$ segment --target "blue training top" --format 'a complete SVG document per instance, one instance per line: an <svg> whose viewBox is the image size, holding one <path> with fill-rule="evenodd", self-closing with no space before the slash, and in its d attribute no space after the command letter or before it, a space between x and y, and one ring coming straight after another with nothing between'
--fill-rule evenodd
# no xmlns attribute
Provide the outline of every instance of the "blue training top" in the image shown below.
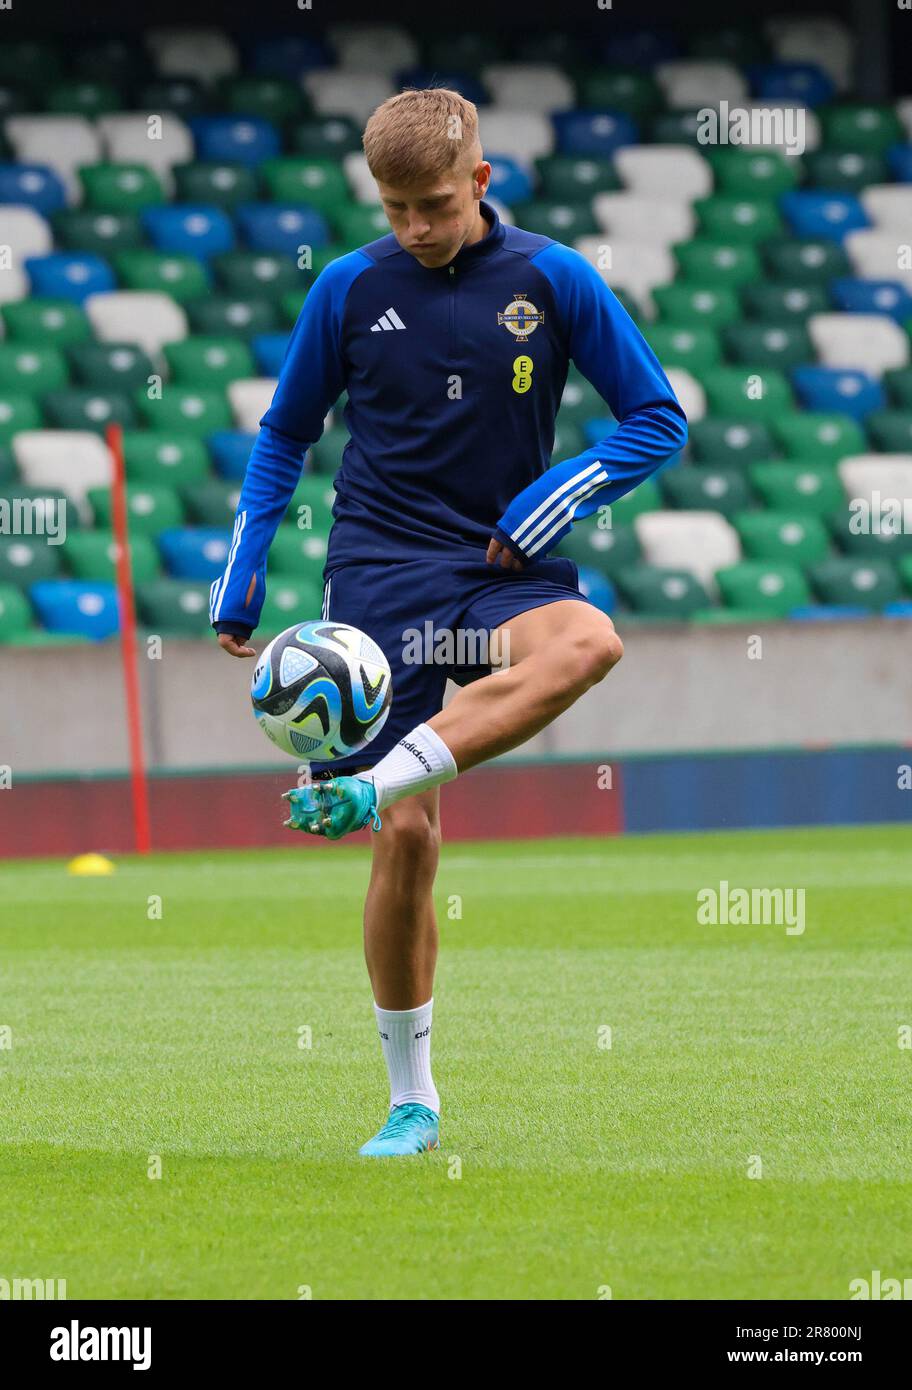
<svg viewBox="0 0 912 1390"><path fill-rule="evenodd" d="M596 270L577 252L547 237L504 225L490 204L480 203L491 230L440 268L425 268L389 234L330 263L314 281L292 334L275 394L249 458L225 572L211 587L210 617L217 630L247 633L256 627L264 599L267 552L301 475L305 452L323 433L325 415L347 390L344 420L350 436L337 477L326 574L347 563L417 558L470 548L483 553L493 535L525 559L544 557L568 532L573 520L629 492L686 443L686 418L653 352ZM571 359L604 399L620 425L613 434L573 458L551 465L555 420Z"/></svg>

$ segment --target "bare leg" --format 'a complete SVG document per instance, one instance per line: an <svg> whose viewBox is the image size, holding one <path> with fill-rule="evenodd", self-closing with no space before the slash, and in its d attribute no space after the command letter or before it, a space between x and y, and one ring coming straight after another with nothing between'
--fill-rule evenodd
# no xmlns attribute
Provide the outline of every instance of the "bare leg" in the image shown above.
<svg viewBox="0 0 912 1390"><path fill-rule="evenodd" d="M438 946L438 934L432 894L440 847L439 788L415 794L383 811L383 829L372 838L373 849L372 874L365 904L364 925L365 954L375 1001L382 1009L401 1010L416 1008L431 999Z"/></svg>

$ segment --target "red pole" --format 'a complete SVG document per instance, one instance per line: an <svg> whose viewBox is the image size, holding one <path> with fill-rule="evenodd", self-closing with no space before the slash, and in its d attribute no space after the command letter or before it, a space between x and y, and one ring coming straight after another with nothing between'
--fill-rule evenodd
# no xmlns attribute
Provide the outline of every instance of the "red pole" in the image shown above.
<svg viewBox="0 0 912 1390"><path fill-rule="evenodd" d="M116 551L116 580L120 617L120 644L125 695L130 764L131 791L135 846L138 853L148 854L151 846L147 777L143 747L134 594L129 543L125 469L121 425L114 423L107 426L106 439L113 459L112 506L112 519Z"/></svg>

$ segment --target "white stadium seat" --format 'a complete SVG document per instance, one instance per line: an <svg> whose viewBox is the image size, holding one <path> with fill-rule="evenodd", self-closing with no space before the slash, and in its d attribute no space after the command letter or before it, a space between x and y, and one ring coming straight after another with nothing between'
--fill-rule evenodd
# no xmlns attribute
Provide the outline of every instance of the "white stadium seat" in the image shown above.
<svg viewBox="0 0 912 1390"><path fill-rule="evenodd" d="M184 339L188 332L187 317L182 307L168 295L160 292L126 291L114 291L90 295L85 302L84 307L97 340L104 342L124 342L139 346L154 358L158 356L164 344Z"/></svg>
<svg viewBox="0 0 912 1390"><path fill-rule="evenodd" d="M814 16L788 16L774 17L766 22L765 28L778 60L817 64L833 78L839 92L848 92L853 80L854 40L848 28L839 20Z"/></svg>
<svg viewBox="0 0 912 1390"><path fill-rule="evenodd" d="M366 157L361 151L351 151L343 157L342 166L352 192L359 203L376 205L380 202L377 186L368 166Z"/></svg>
<svg viewBox="0 0 912 1390"><path fill-rule="evenodd" d="M90 520L90 512L86 496L88 489L111 484L113 469L111 456L102 436L92 431L60 430L24 430L13 436L12 448L22 481L29 487L44 488L61 492L75 503L84 522Z"/></svg>
<svg viewBox="0 0 912 1390"><path fill-rule="evenodd" d="M617 150L614 157L615 167L625 188L640 195L662 199L691 200L709 195L713 189L713 173L708 161L693 147L678 145L652 145L648 146L626 146Z"/></svg>
<svg viewBox="0 0 912 1390"><path fill-rule="evenodd" d="M486 156L497 155L513 158L526 167L530 166L536 158L552 154L555 141L553 124L543 112L532 110L508 110L497 107L484 107L480 115L480 132L483 146Z"/></svg>
<svg viewBox="0 0 912 1390"><path fill-rule="evenodd" d="M490 93L495 107L533 110L541 112L561 111L573 108L576 102L575 87L562 69L551 64L516 64L492 64L483 68L479 76Z"/></svg>
<svg viewBox="0 0 912 1390"><path fill-rule="evenodd" d="M58 174L65 186L69 204L77 203L81 198L81 188L76 172L79 166L98 162L101 156L101 139L95 126L86 118L76 115L42 115L14 115L7 118L4 128L17 162L38 164L50 167Z"/></svg>
<svg viewBox="0 0 912 1390"><path fill-rule="evenodd" d="M317 114L347 115L364 125L373 111L397 90L390 78L382 73L335 69L310 71L302 81Z"/></svg>
<svg viewBox="0 0 912 1390"><path fill-rule="evenodd" d="M841 313L822 313L809 316L807 328L819 360L825 366L849 370L859 370L878 378L887 370L904 367L909 363L909 337L891 317L881 314Z"/></svg>
<svg viewBox="0 0 912 1390"><path fill-rule="evenodd" d="M162 28L151 30L145 38L158 72L161 76L193 77L204 83L213 83L238 71L238 55L235 45L227 35L217 29L179 29Z"/></svg>
<svg viewBox="0 0 912 1390"><path fill-rule="evenodd" d="M887 231L896 231L902 239L912 239L912 185L893 184L891 185L871 185L861 191L860 196L864 209L878 230Z"/></svg>
<svg viewBox="0 0 912 1390"><path fill-rule="evenodd" d="M29 296L30 290L30 282L29 277L18 262L13 261L12 265L0 273L0 303L9 303L23 300ZM0 323L0 336L2 336L2 323Z"/></svg>
<svg viewBox="0 0 912 1390"><path fill-rule="evenodd" d="M856 275L862 278L900 281L912 289L912 256L909 249L912 244L912 228L905 237L899 238L895 231L885 231L874 229L861 229L847 234L843 245Z"/></svg>
<svg viewBox="0 0 912 1390"><path fill-rule="evenodd" d="M362 72L391 74L417 66L420 60L420 52L415 41L404 28L393 25L338 24L329 26L327 36L337 56L339 67Z"/></svg>
<svg viewBox="0 0 912 1390"><path fill-rule="evenodd" d="M611 288L628 291L649 315L653 312L652 290L657 286L670 283L675 277L675 261L667 247L644 245L638 240L613 239L608 244L603 236L586 236L575 239L574 246L594 267ZM606 263L610 252L610 264Z"/></svg>
<svg viewBox="0 0 912 1390"><path fill-rule="evenodd" d="M21 268L27 257L48 255L53 249L53 236L47 220L30 206L9 204L0 206L0 248L7 246L11 249L13 266ZM4 287L0 282L0 297Z"/></svg>
<svg viewBox="0 0 912 1390"><path fill-rule="evenodd" d="M258 430L260 420L270 407L278 382L273 378L253 378L236 380L229 383L227 390L228 398L238 429L253 433Z"/></svg>
<svg viewBox="0 0 912 1390"><path fill-rule="evenodd" d="M670 109L685 110L717 105L723 100L733 104L743 104L749 96L749 88L743 75L736 67L726 61L706 61L683 59L676 59L658 64L654 75Z"/></svg>
<svg viewBox="0 0 912 1390"><path fill-rule="evenodd" d="M871 504L873 492L880 493L881 503L893 499L907 502L908 508L912 510L912 454L866 454L848 456L840 461L837 466L839 475L848 499L862 498Z"/></svg>
<svg viewBox="0 0 912 1390"><path fill-rule="evenodd" d="M704 418L706 414L706 398L703 386L686 369L669 367L666 372L670 384L689 422L694 423Z"/></svg>
<svg viewBox="0 0 912 1390"><path fill-rule="evenodd" d="M608 234L627 239L638 239L647 244L666 246L690 239L695 233L695 217L689 201L642 197L630 192L599 193L593 201L592 209L599 226Z"/></svg>
<svg viewBox="0 0 912 1390"><path fill-rule="evenodd" d="M168 193L172 193L174 186L171 171L173 165L191 161L194 157L194 144L191 132L183 120L171 113L156 113L156 120L162 124L150 125L148 115L124 111L99 117L97 124L103 141L107 158L112 162L144 165L152 169L159 177Z"/></svg>
<svg viewBox="0 0 912 1390"><path fill-rule="evenodd" d="M634 519L634 527L646 562L662 568L683 569L692 573L712 595L716 592L715 572L738 561L742 557L738 533L720 513L711 511L659 511L641 514Z"/></svg>

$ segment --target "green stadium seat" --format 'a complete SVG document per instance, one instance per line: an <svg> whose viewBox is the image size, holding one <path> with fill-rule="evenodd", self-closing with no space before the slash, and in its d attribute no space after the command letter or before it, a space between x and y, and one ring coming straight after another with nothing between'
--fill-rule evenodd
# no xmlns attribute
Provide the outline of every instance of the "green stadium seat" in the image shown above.
<svg viewBox="0 0 912 1390"><path fill-rule="evenodd" d="M116 213L74 209L62 210L54 214L51 219L56 243L60 249L100 255L105 258L119 251L142 247L144 235L138 214L130 212Z"/></svg>
<svg viewBox="0 0 912 1390"><path fill-rule="evenodd" d="M17 342L62 347L91 340L93 335L85 312L79 305L66 300L36 298L3 304L0 308L6 339Z"/></svg>
<svg viewBox="0 0 912 1390"><path fill-rule="evenodd" d="M800 513L758 510L741 513L733 517L733 523L740 537L745 558L790 563L803 567L824 559L831 551L830 535L824 522L818 517Z"/></svg>
<svg viewBox="0 0 912 1390"><path fill-rule="evenodd" d="M750 319L774 325L793 323L803 324L811 314L830 312L832 308L827 290L821 285L811 285L761 282L745 285L741 292L741 300L744 311Z"/></svg>
<svg viewBox="0 0 912 1390"><path fill-rule="evenodd" d="M192 333L205 336L237 335L246 339L257 334L275 331L282 326L276 305L267 298L260 296L253 298L211 294L201 299L190 301L184 306Z"/></svg>
<svg viewBox="0 0 912 1390"><path fill-rule="evenodd" d="M272 76L243 75L227 77L218 86L214 99L217 109L240 115L258 117L280 126L305 113L309 104L305 93L300 86L289 80Z"/></svg>
<svg viewBox="0 0 912 1390"><path fill-rule="evenodd" d="M315 534L327 536L332 525L332 507L335 500L335 492L331 481L324 475L304 473L294 492L286 514L287 522Z"/></svg>
<svg viewBox="0 0 912 1390"><path fill-rule="evenodd" d="M845 150L821 149L804 155L804 165L810 187L827 191L859 193L867 186L890 181L889 165L883 154L876 152L865 152L857 149Z"/></svg>
<svg viewBox="0 0 912 1390"><path fill-rule="evenodd" d="M677 323L658 323L646 329L646 337L663 366L683 368L698 376L702 370L719 364L721 357L721 347L718 334L714 329L701 324L689 328Z"/></svg>
<svg viewBox="0 0 912 1390"><path fill-rule="evenodd" d="M139 89L136 102L137 109L150 112L170 112L185 120L209 112L211 99L210 89L192 77L176 75L172 77L162 76L145 84Z"/></svg>
<svg viewBox="0 0 912 1390"><path fill-rule="evenodd" d="M897 567L898 572L903 583L908 593L912 595L912 555L905 555L900 557Z"/></svg>
<svg viewBox="0 0 912 1390"><path fill-rule="evenodd" d="M698 237L690 241L676 245L673 250L685 280L713 288L723 287L736 288L761 277L761 268L758 254L753 245L744 245L728 240L714 240Z"/></svg>
<svg viewBox="0 0 912 1390"><path fill-rule="evenodd" d="M166 202L164 191L158 178L151 168L142 164L99 163L80 167L78 171L84 194L84 206L90 210L115 213L137 212L146 207Z"/></svg>
<svg viewBox="0 0 912 1390"><path fill-rule="evenodd" d="M8 35L0 49L0 81L8 82L30 88L43 89L49 84L59 79L62 65L61 55L58 49L46 41L34 39L17 39Z"/></svg>
<svg viewBox="0 0 912 1390"><path fill-rule="evenodd" d="M66 386L69 378L66 359L57 347L20 344L15 342L0 343L0 381L3 390L10 390L15 394L36 396Z"/></svg>
<svg viewBox="0 0 912 1390"><path fill-rule="evenodd" d="M643 564L622 570L614 577L618 589L635 612L665 620L683 621L710 604L708 595L693 574L685 570L665 569Z"/></svg>
<svg viewBox="0 0 912 1390"><path fill-rule="evenodd" d="M185 519L183 506L175 489L162 485L140 484L127 484L127 510L130 535L154 537L163 530L182 525ZM96 526L101 530L110 531L112 523L112 501L110 487L89 488L87 496L94 514Z"/></svg>
<svg viewBox="0 0 912 1390"><path fill-rule="evenodd" d="M899 576L895 567L886 560L853 558L841 556L831 558L811 568L809 572L809 579L819 598L827 604L861 606L877 611L901 596Z"/></svg>
<svg viewBox="0 0 912 1390"><path fill-rule="evenodd" d="M743 613L760 614L768 618L785 618L792 610L811 603L810 590L798 565L757 560L749 560L718 570L715 576L723 603L730 609Z"/></svg>
<svg viewBox="0 0 912 1390"><path fill-rule="evenodd" d="M332 158L340 160L348 153L362 152L361 130L358 124L349 117L340 113L315 117L295 124L291 128L289 134L289 148L292 153L307 158Z"/></svg>
<svg viewBox="0 0 912 1390"><path fill-rule="evenodd" d="M176 165L173 169L177 198L180 202L208 206L214 206L230 211L242 203L255 202L259 195L258 179L255 170L247 166L229 162L205 162L199 161Z"/></svg>
<svg viewBox="0 0 912 1390"><path fill-rule="evenodd" d="M662 503L659 487L654 478L648 478L632 491L626 494L610 505L609 511L612 528L620 528L631 524L637 516L661 509ZM603 514L600 507L593 515L597 518Z"/></svg>
<svg viewBox="0 0 912 1390"><path fill-rule="evenodd" d="M169 382L164 384L160 398L150 399L145 391L135 392L134 399L139 413L149 429L204 437L216 431L234 429L234 419L223 390L186 386Z"/></svg>
<svg viewBox="0 0 912 1390"><path fill-rule="evenodd" d="M857 422L847 415L790 411L783 413L771 422L771 427L782 452L788 457L834 463L847 456L865 451L865 435Z"/></svg>
<svg viewBox="0 0 912 1390"><path fill-rule="evenodd" d="M899 117L891 105L868 103L848 103L822 107L820 113L823 143L826 148L866 153L883 153L892 145L903 142L906 138Z"/></svg>
<svg viewBox="0 0 912 1390"><path fill-rule="evenodd" d="M537 193L541 198L574 204L589 202L596 193L616 191L621 186L612 161L608 159L593 159L563 154L538 157L534 162L538 180Z"/></svg>
<svg viewBox="0 0 912 1390"><path fill-rule="evenodd" d="M259 167L259 172L269 198L276 203L305 204L331 217L351 202L351 194L345 174L337 159L329 158L277 157L264 161Z"/></svg>
<svg viewBox="0 0 912 1390"><path fill-rule="evenodd" d="M129 395L125 392L86 388L73 388L46 393L43 399L44 413L47 424L52 428L68 430L89 430L104 434L108 425L116 422L127 428L136 424L136 414Z"/></svg>
<svg viewBox="0 0 912 1390"><path fill-rule="evenodd" d="M774 203L755 199L725 195L714 195L696 201L693 206L698 217L701 236L723 243L751 246L781 234L782 219ZM756 268L759 274L759 261Z"/></svg>
<svg viewBox="0 0 912 1390"><path fill-rule="evenodd" d="M751 465L748 476L754 489L770 510L825 518L837 511L845 502L844 491L834 465L791 460L787 462L764 462Z"/></svg>
<svg viewBox="0 0 912 1390"><path fill-rule="evenodd" d="M26 590L32 583L57 577L61 567L61 545L50 545L44 536L10 536L0 535L0 584L14 586Z"/></svg>
<svg viewBox="0 0 912 1390"><path fill-rule="evenodd" d="M194 336L167 344L163 348L173 382L183 386L219 389L236 379L257 377L258 373L252 353L244 342L233 336L207 337Z"/></svg>
<svg viewBox="0 0 912 1390"><path fill-rule="evenodd" d="M9 444L0 444L0 486L17 478L18 474L13 453Z"/></svg>
<svg viewBox="0 0 912 1390"><path fill-rule="evenodd" d="M774 279L788 283L826 284L835 277L852 274L846 253L836 242L817 240L791 240L783 239L769 242L761 250L768 271Z"/></svg>
<svg viewBox="0 0 912 1390"><path fill-rule="evenodd" d="M0 394L0 443L7 442L20 431L40 428L43 423L43 416L38 404L32 396L21 392L3 390Z"/></svg>
<svg viewBox="0 0 912 1390"><path fill-rule="evenodd" d="M270 550L269 561L269 572L275 575L285 576L311 583L322 582L322 573L326 557L326 533L303 529L290 522L286 522L279 526Z"/></svg>
<svg viewBox="0 0 912 1390"><path fill-rule="evenodd" d="M314 472L327 476L335 475L342 463L342 455L350 437L348 431L344 426L338 425L326 429L320 440L315 443L310 450L311 464Z"/></svg>
<svg viewBox="0 0 912 1390"><path fill-rule="evenodd" d="M187 483L180 490L190 521L195 524L211 527L229 528L233 526L240 490L239 485L231 485L212 477Z"/></svg>
<svg viewBox="0 0 912 1390"><path fill-rule="evenodd" d="M85 386L102 390L109 387L128 392L147 385L149 377L155 373L155 365L144 351L132 343L90 343L68 348L67 355L74 379Z"/></svg>
<svg viewBox="0 0 912 1390"><path fill-rule="evenodd" d="M19 636L34 629L34 620L30 604L20 589L9 583L0 583L0 643L14 643ZM0 554L4 541L0 540Z"/></svg>
<svg viewBox="0 0 912 1390"><path fill-rule="evenodd" d="M639 121L650 118L658 112L664 104L661 92L655 80L650 74L625 68L592 70L581 75L577 82L578 100L582 108L594 111L622 111Z"/></svg>
<svg viewBox="0 0 912 1390"><path fill-rule="evenodd" d="M699 112L695 110L676 110L657 114L649 128L650 141L659 144L679 144L698 148L701 154L705 153L705 146L700 138L700 131L703 124Z"/></svg>
<svg viewBox="0 0 912 1390"><path fill-rule="evenodd" d="M322 608L323 585L320 577L315 575L308 579L291 579L286 577L268 578L265 598L258 625L258 636L271 637L297 622L318 618Z"/></svg>
<svg viewBox="0 0 912 1390"><path fill-rule="evenodd" d="M137 585L136 598L138 618L145 630L165 636L198 637L212 633L209 617L209 584L170 578L160 578Z"/></svg>
<svg viewBox="0 0 912 1390"><path fill-rule="evenodd" d="M330 221L340 241L342 249L355 249L389 233L391 227L381 206L345 204L340 203L330 215ZM312 267L317 268L317 259L315 255ZM342 254L341 250L335 254Z"/></svg>
<svg viewBox="0 0 912 1390"><path fill-rule="evenodd" d="M311 271L300 270L291 257L260 253L236 251L215 256L211 263L213 272L219 285L230 294L242 297L280 299L290 292L303 293L315 277Z"/></svg>
<svg viewBox="0 0 912 1390"><path fill-rule="evenodd" d="M556 420L552 457L555 461L574 457L586 449L586 440L582 428L571 419L564 419L560 411Z"/></svg>
<svg viewBox="0 0 912 1390"><path fill-rule="evenodd" d="M802 162L794 157L787 157L774 150L749 150L734 146L707 149L707 157L713 169L718 190L725 195L736 198L772 200L797 186Z"/></svg>
<svg viewBox="0 0 912 1390"><path fill-rule="evenodd" d="M607 408L598 390L580 373L574 369L568 375L560 401L560 418L564 424L571 424L581 427L589 420L605 416Z"/></svg>
<svg viewBox="0 0 912 1390"><path fill-rule="evenodd" d="M113 582L115 577L116 543L112 534L106 531L93 530L74 533L69 535L63 548L63 560L70 573L78 579ZM130 540L131 565L134 584L154 578L159 572L159 557L154 543L146 535L136 534Z"/></svg>
<svg viewBox="0 0 912 1390"><path fill-rule="evenodd" d="M652 293L662 323L675 324L690 329L698 326L716 330L736 321L740 315L738 297L732 289L690 285L679 282L675 284L655 287Z"/></svg>
<svg viewBox="0 0 912 1390"><path fill-rule="evenodd" d="M809 335L801 324L760 324L745 322L728 326L722 333L728 360L761 369L773 367L785 372L795 366L815 361L816 357Z"/></svg>
<svg viewBox="0 0 912 1390"><path fill-rule="evenodd" d="M771 457L775 452L773 437L767 425L760 421L744 421L719 418L705 418L689 425L689 449L695 462L720 466L743 466Z"/></svg>
<svg viewBox="0 0 912 1390"><path fill-rule="evenodd" d="M865 426L873 443L878 450L890 453L912 453L912 409L905 410L888 410L871 412L865 419Z"/></svg>
<svg viewBox="0 0 912 1390"><path fill-rule="evenodd" d="M609 527L598 526L596 515L576 522L567 537L563 538L556 552L573 560L579 565L590 567L613 579L619 571L635 566L642 557L634 526L613 525Z"/></svg>
<svg viewBox="0 0 912 1390"><path fill-rule="evenodd" d="M890 400L898 407L902 409L912 409L912 367L892 369L885 372L883 378L883 384L889 395Z"/></svg>
<svg viewBox="0 0 912 1390"><path fill-rule="evenodd" d="M709 413L731 419L760 420L771 423L793 408L791 388L785 376L775 369L765 368L760 372L753 372L744 368L726 367L716 367L703 371L699 379L706 393Z"/></svg>
<svg viewBox="0 0 912 1390"><path fill-rule="evenodd" d="M540 199L516 205L511 209L517 224L530 232L551 237L571 246L577 237L599 233L599 225L594 215L589 201L578 201L574 202Z"/></svg>
<svg viewBox="0 0 912 1390"><path fill-rule="evenodd" d="M895 532L891 529L875 531L853 529L853 518L843 497L842 506L829 518L831 531L841 550L854 557L861 558L868 557L895 563L900 556L912 553L912 531L902 530Z"/></svg>
<svg viewBox="0 0 912 1390"><path fill-rule="evenodd" d="M190 435L161 431L124 431L123 446L126 473L129 484L163 484L170 487L200 481L210 476L210 460L206 446L200 438Z"/></svg>
<svg viewBox="0 0 912 1390"><path fill-rule="evenodd" d="M692 510L717 510L728 518L752 504L751 489L742 469L679 465L663 470L659 476L659 484L669 507Z"/></svg>
<svg viewBox="0 0 912 1390"><path fill-rule="evenodd" d="M306 298L306 291L291 291L282 295L278 305L285 320L286 326L295 326Z"/></svg>
<svg viewBox="0 0 912 1390"><path fill-rule="evenodd" d="M82 79L67 79L50 85L45 92L45 104L48 112L79 115L92 120L99 116L119 111L123 108L122 98L115 85L105 82Z"/></svg>
<svg viewBox="0 0 912 1390"><path fill-rule="evenodd" d="M118 252L113 258L114 269L123 288L135 291L166 293L179 303L206 295L209 289L209 279L204 265L194 256L183 254L166 254L146 249Z"/></svg>

